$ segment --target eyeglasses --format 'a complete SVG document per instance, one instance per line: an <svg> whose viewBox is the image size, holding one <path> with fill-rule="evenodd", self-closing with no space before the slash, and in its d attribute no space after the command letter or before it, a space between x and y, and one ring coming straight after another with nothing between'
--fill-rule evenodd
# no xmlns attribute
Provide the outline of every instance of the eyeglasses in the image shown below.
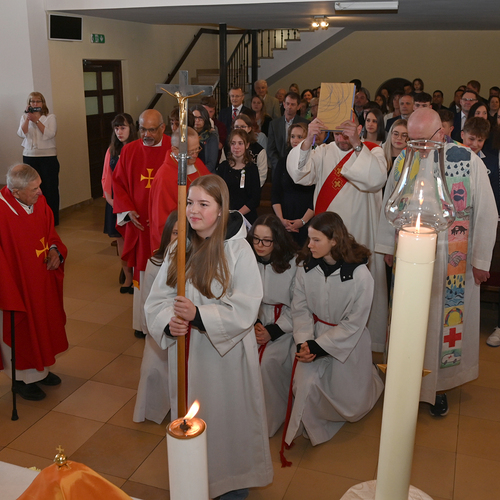
<svg viewBox="0 0 500 500"><path fill-rule="evenodd" d="M245 130L251 128L250 126L249 128L249 126L245 124L246 125L234 125L233 128L236 129L243 129Z"/></svg>
<svg viewBox="0 0 500 500"><path fill-rule="evenodd" d="M403 139L407 140L408 138L408 133L401 133L397 131L393 131L392 134L395 138L397 138L401 137Z"/></svg>
<svg viewBox="0 0 500 500"><path fill-rule="evenodd" d="M254 245L262 244L265 247L269 247L273 244L273 240L265 239L261 239L255 236L253 236L252 240Z"/></svg>
<svg viewBox="0 0 500 500"><path fill-rule="evenodd" d="M40 100L30 100L30 103L35 104L42 103L42 101Z"/></svg>
<svg viewBox="0 0 500 500"><path fill-rule="evenodd" d="M199 146L199 147L195 149L189 150L187 152L189 156L194 156L199 154L199 153L202 149L203 148ZM174 151L175 150L178 154L179 150L178 147L174 146L172 146L172 151Z"/></svg>
<svg viewBox="0 0 500 500"><path fill-rule="evenodd" d="M469 102L475 102L479 99L475 98L461 98L462 101Z"/></svg>
<svg viewBox="0 0 500 500"><path fill-rule="evenodd" d="M199 120L204 121L204 118L201 116L194 116L194 120L196 121Z"/></svg>
<svg viewBox="0 0 500 500"><path fill-rule="evenodd" d="M432 135L429 139L430 140L432 140L435 135L443 128L441 127L439 127Z"/></svg>
<svg viewBox="0 0 500 500"><path fill-rule="evenodd" d="M139 128L139 132L143 134L148 133L153 134L157 132L159 128L164 124L162 122L160 125L154 128L145 128L141 126Z"/></svg>

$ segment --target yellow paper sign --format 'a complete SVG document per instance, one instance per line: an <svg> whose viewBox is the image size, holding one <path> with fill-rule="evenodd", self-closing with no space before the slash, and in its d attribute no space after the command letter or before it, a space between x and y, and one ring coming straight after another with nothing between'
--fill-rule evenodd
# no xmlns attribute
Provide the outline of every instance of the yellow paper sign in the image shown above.
<svg viewBox="0 0 500 500"><path fill-rule="evenodd" d="M318 118L325 123L327 130L333 131L340 130L340 124L344 122L352 119L355 90L355 85L351 83L321 83L321 89L318 110Z"/></svg>

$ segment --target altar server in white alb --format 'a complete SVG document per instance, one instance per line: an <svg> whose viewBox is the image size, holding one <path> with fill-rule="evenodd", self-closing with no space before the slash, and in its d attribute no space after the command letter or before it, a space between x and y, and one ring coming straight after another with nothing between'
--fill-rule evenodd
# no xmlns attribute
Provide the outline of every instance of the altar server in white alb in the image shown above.
<svg viewBox="0 0 500 500"><path fill-rule="evenodd" d="M316 445L327 441L333 437L346 421L353 422L360 420L373 408L383 389L383 384L372 362L370 334L366 326L374 291L374 281L366 265L370 252L366 247L357 243L348 232L339 215L331 212L325 212L314 217L310 222L307 247L299 255L292 309L294 339L297 346L297 364L293 382L294 402L285 440L289 445L303 427L312 444Z"/></svg>
<svg viewBox="0 0 500 500"><path fill-rule="evenodd" d="M259 346L259 357L264 389L268 428L270 437L276 433L285 420L293 361L295 350L293 339L293 328L291 312L291 306L296 268L295 243L277 216L273 214L264 214L257 219L249 232L248 239L254 250L263 284L264 294L255 328L256 339Z"/></svg>
<svg viewBox="0 0 500 500"><path fill-rule="evenodd" d="M229 194L225 183L219 176L209 175L196 179L190 186L187 198L188 244L186 259L186 297L177 296L177 244L172 246L153 285L145 306L145 310L149 333L163 349L169 348L169 377L176 382L176 337L190 333L187 382L188 406L196 399L200 404L199 417L206 421L208 436L209 491L211 499L220 496L221 500L246 499L250 487L265 486L273 480L273 470L270 453L263 392L254 327L263 294L260 276L252 250L246 239L246 231L243 217L237 212L229 213ZM177 418L177 394L171 391L172 419Z"/></svg>
<svg viewBox="0 0 500 500"><path fill-rule="evenodd" d="M150 335L146 333L139 383L133 417L133 422L142 422L146 419L161 424L170 410L170 387L171 381L168 376L168 350L163 350ZM171 212L166 221L162 233L159 248L148 261L144 275L143 285L140 290L141 296L141 306L144 310L145 302L150 292L153 283L163 262L168 246L177 239L178 211Z"/></svg>
<svg viewBox="0 0 500 500"><path fill-rule="evenodd" d="M420 400L431 404L430 413L434 416L445 416L448 412L447 397L442 392L478 378L479 352L480 284L488 279L490 263L495 240L498 214L486 167L479 157L468 148L458 143L446 143L445 148L445 179L456 210L456 220L447 231L438 232L437 254L434 269L424 363L423 368L432 371L422 381ZM410 140L430 139L441 142L445 139L439 114L428 107L414 111L407 122ZM395 229L387 220L382 209L377 237L376 251L386 254L387 263L391 265L395 247ZM388 181L385 195L386 201L400 178L405 157L406 149L396 159Z"/></svg>
<svg viewBox="0 0 500 500"><path fill-rule="evenodd" d="M308 125L308 137L292 150L287 157L287 169L294 182L303 185L315 185L314 200L314 210L316 214L328 211L338 213L349 231L359 243L365 245L372 253L368 266L374 278L376 291L368 323L372 341L372 350L383 351L385 342L387 319L387 288L383 256L374 254L376 233L382 200L382 188L385 184L387 176L387 166L382 148L373 143L367 142L362 143L359 136L361 128L356 122L347 121L341 124L342 132L334 132L335 142L312 149L316 136L327 128L321 120L315 119Z"/></svg>

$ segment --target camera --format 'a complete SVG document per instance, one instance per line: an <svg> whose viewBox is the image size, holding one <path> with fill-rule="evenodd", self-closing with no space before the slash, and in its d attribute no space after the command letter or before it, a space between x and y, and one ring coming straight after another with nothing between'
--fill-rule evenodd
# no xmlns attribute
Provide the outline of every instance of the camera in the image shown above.
<svg viewBox="0 0 500 500"><path fill-rule="evenodd" d="M25 113L30 113L41 112L42 110L42 108L40 107L33 107L29 106Z"/></svg>

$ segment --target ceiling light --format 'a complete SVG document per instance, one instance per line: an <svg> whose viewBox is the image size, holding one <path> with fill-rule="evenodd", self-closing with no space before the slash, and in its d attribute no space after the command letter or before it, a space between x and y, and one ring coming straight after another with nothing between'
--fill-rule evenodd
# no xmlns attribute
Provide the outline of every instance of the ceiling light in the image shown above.
<svg viewBox="0 0 500 500"><path fill-rule="evenodd" d="M366 1L362 1L358 2L354 1L340 1L334 3L335 10L338 11L398 11L399 1L376 1L372 2Z"/></svg>
<svg viewBox="0 0 500 500"><path fill-rule="evenodd" d="M319 28L323 29L327 29L329 25L328 18L327 16L314 16L313 19L313 23L312 21L311 26L313 30L317 30Z"/></svg>

